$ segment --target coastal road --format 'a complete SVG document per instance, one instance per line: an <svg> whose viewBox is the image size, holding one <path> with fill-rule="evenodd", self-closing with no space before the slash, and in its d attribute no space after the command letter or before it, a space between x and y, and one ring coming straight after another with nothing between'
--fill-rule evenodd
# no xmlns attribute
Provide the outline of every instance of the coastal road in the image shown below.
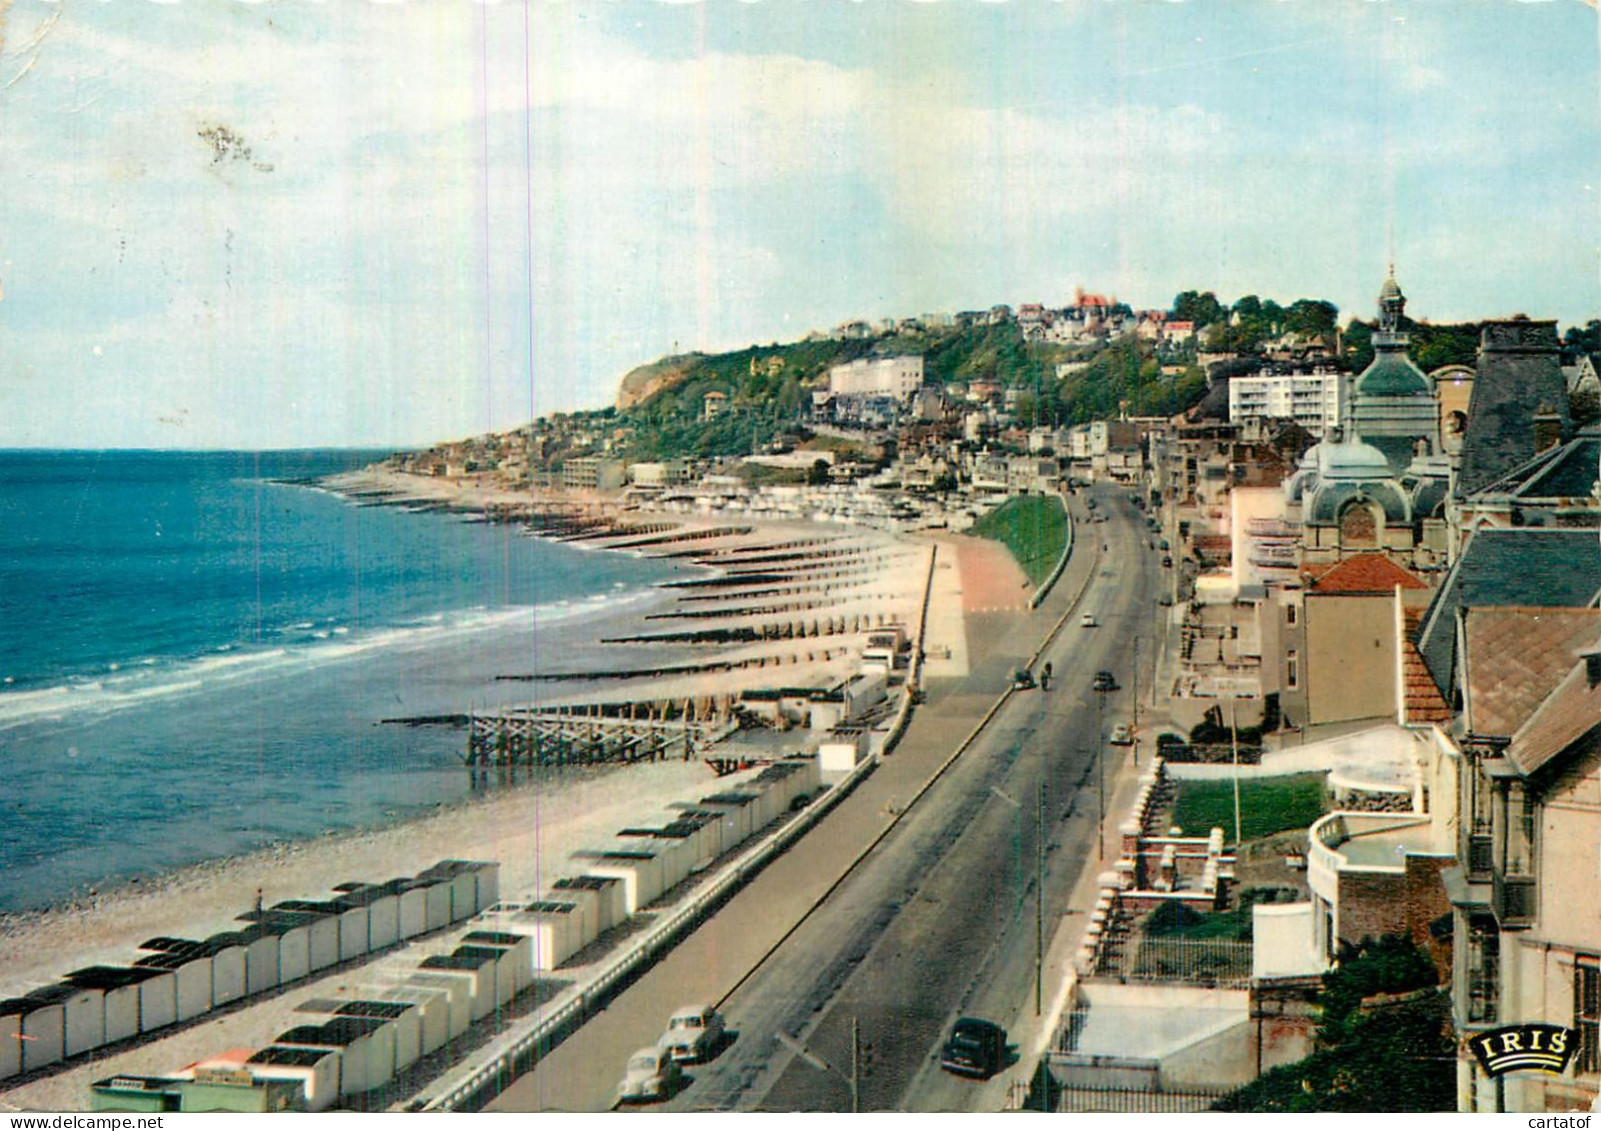
<svg viewBox="0 0 1601 1131"><path fill-rule="evenodd" d="M627 1054L654 1041L668 1012L687 1001L723 999L735 1037L712 1063L693 1068L691 1085L668 1106L681 1109L849 1110L848 1087L839 1073L819 1072L778 1044L778 1032L801 1037L832 1065L847 1066L850 1022L857 1017L876 1064L862 1091L863 1108L963 1107L973 1088L941 1077L923 1079L947 1023L958 1008L1003 1018L1033 995L1035 792L1044 781L1051 868L1047 874L1047 931L1094 840L1096 708L1089 681L1104 666L1129 683L1131 636L1150 608L1153 569L1135 513L1121 493L1102 491L1100 509L1118 514L1111 523L1081 523L1078 547L1066 574L1041 611L975 617L968 637L976 661L969 676L932 685L900 748L820 825L644 976L489 1106L499 1110L605 1110ZM1047 656L1057 669L1052 691L1015 693L969 749L903 817L896 817L1004 689L1009 673L1086 583L1082 609L1094 611L1102 627L1081 630L1076 610ZM1126 689L1105 705L1108 729Z"/></svg>
<svg viewBox="0 0 1601 1131"><path fill-rule="evenodd" d="M994 1102L981 1086L938 1070L938 1050L956 1016L981 1016L1004 1023L1033 1006L1041 810L1044 816L1044 931L1047 944L1085 862L1096 862L1100 769L1111 782L1116 767L1096 765L1097 731L1127 718L1135 634L1148 624L1158 580L1139 515L1122 494L1103 489L1094 496L1111 521L1079 525L1079 546L1099 559L1082 601L1044 657L1056 670L1051 690L1016 693L970 748L802 927L724 1005L737 1038L716 1060L693 1070L694 1081L668 1107L685 1110L849 1111L852 1024L867 1052L857 1100L861 1110L952 1111ZM1098 669L1112 670L1125 687L1100 705L1090 683ZM821 1070L778 1040L782 1032L830 1066ZM1116 859L1116 818L1106 827L1106 857ZM1080 613L1093 613L1099 627L1080 627Z"/></svg>

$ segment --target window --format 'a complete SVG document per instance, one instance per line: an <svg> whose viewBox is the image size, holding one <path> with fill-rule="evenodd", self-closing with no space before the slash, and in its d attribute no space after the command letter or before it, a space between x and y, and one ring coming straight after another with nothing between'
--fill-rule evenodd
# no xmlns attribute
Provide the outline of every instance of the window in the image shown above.
<svg viewBox="0 0 1601 1131"><path fill-rule="evenodd" d="M1287 625L1294 626L1297 622L1297 605L1288 603L1285 607L1286 621Z"/></svg>
<svg viewBox="0 0 1601 1131"><path fill-rule="evenodd" d="M1601 1072L1601 957L1590 955L1578 955L1575 964L1575 986L1574 1027L1579 1033L1579 1046L1575 1058L1576 1071L1590 1074Z"/></svg>
<svg viewBox="0 0 1601 1131"><path fill-rule="evenodd" d="M1298 656L1296 650L1289 650L1286 654L1285 682L1288 689L1298 689Z"/></svg>
<svg viewBox="0 0 1601 1131"><path fill-rule="evenodd" d="M1469 925L1467 970L1468 988L1468 1022L1493 1025L1498 1019L1499 959L1499 936L1494 921L1474 918Z"/></svg>

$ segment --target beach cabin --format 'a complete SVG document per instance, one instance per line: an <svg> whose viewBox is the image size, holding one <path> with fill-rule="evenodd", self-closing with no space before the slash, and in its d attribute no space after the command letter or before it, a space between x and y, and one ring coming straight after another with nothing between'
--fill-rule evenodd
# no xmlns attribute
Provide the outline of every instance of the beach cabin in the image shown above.
<svg viewBox="0 0 1601 1131"><path fill-rule="evenodd" d="M472 1023L471 1008L471 984L449 972L436 972L419 969L406 975L397 988L397 992L406 993L414 989L420 992L434 992L442 995L445 1007L444 1014L447 1024L445 1040L452 1040L466 1032Z"/></svg>
<svg viewBox="0 0 1601 1131"><path fill-rule="evenodd" d="M499 969L511 980L510 1000L528 988L533 983L532 940L528 935L513 930L482 929L469 932L461 938L464 945L499 950L503 952L503 960Z"/></svg>
<svg viewBox="0 0 1601 1131"><path fill-rule="evenodd" d="M454 885L451 876L439 875L427 876L419 875L413 882L423 894L425 910L425 932L441 930L451 923L452 898Z"/></svg>
<svg viewBox="0 0 1601 1131"><path fill-rule="evenodd" d="M17 1017L21 1071L27 1073L60 1061L64 1054L65 1011L60 1003L40 1002L28 996L0 1002L0 1016L13 1015Z"/></svg>
<svg viewBox="0 0 1601 1131"><path fill-rule="evenodd" d="M174 1020L180 1023L209 1012L213 1006L213 958L204 949L187 952L170 952L147 955L136 960L135 967L141 978L149 977L148 971L165 971L171 974L174 983L175 1003ZM108 1000L108 1027L110 1008Z"/></svg>
<svg viewBox="0 0 1601 1131"><path fill-rule="evenodd" d="M338 1099L340 1092L342 1054L339 1049L325 1046L288 1047L274 1044L253 1054L244 1066L257 1078L295 1081L300 1086L304 1108L312 1112L325 1110Z"/></svg>
<svg viewBox="0 0 1601 1131"><path fill-rule="evenodd" d="M279 983L286 985L306 977L311 971L311 917L298 913L269 909L261 911L249 911L239 916L239 921L271 933L278 937Z"/></svg>
<svg viewBox="0 0 1601 1131"><path fill-rule="evenodd" d="M575 877L567 877L556 880L551 886L551 898L556 901L578 901L578 893L587 892L593 896L596 912L594 932L586 937L586 943L625 920L627 916L624 884L618 877L585 874Z"/></svg>
<svg viewBox="0 0 1601 1131"><path fill-rule="evenodd" d="M583 934L584 922L582 913L575 902L551 900L529 902L523 911L506 923L507 928L528 935L531 941L530 959L534 971L550 971L556 969L592 941Z"/></svg>
<svg viewBox="0 0 1601 1131"><path fill-rule="evenodd" d="M145 976L141 970L106 966L95 966L73 971L66 976L66 981L75 985L95 987L102 994L103 1044L111 1044L134 1037L139 1031L139 983ZM206 987L209 1009L209 976Z"/></svg>
<svg viewBox="0 0 1601 1131"><path fill-rule="evenodd" d="M515 996L520 980L514 968L515 955L506 949L464 943L452 951L452 955L490 960L490 964L484 968L492 971L494 979L493 993L496 1009L508 1004Z"/></svg>
<svg viewBox="0 0 1601 1131"><path fill-rule="evenodd" d="M399 900L396 894L381 887L360 882L348 882L335 887L336 891L342 893L337 901L365 904L368 912L368 951L376 951L388 948L399 941Z"/></svg>
<svg viewBox="0 0 1601 1131"><path fill-rule="evenodd" d="M259 925L253 925L245 929L211 936L210 943L225 945L236 945L244 951L245 963L245 995L252 996L276 989L280 984L280 941L278 935Z"/></svg>
<svg viewBox="0 0 1601 1131"><path fill-rule="evenodd" d="M737 818L734 812L726 808L712 808L695 803L679 802L671 806L671 815L674 820L695 819L704 822L703 834L709 838L716 858L735 847L739 840Z"/></svg>
<svg viewBox="0 0 1601 1131"><path fill-rule="evenodd" d="M660 852L642 846L636 841L621 841L614 847L579 851L573 856L587 873L618 878L623 883L625 908L630 916L657 899L663 890L663 871Z"/></svg>
<svg viewBox="0 0 1601 1131"><path fill-rule="evenodd" d="M0 1002L0 1082L22 1073L22 1021L23 1007L19 998Z"/></svg>
<svg viewBox="0 0 1601 1131"><path fill-rule="evenodd" d="M276 904L260 912L250 911L239 917L242 921L254 922L270 928L279 934L281 981L286 984L301 976L337 965L339 961L339 925L337 915L324 904L308 901L293 900ZM304 974L290 976L299 969L302 945L305 951Z"/></svg>
<svg viewBox="0 0 1601 1131"><path fill-rule="evenodd" d="M398 908L398 934L400 939L409 939L427 932L427 885L419 885L410 878L396 878L383 885L385 890L396 897Z"/></svg>
<svg viewBox="0 0 1601 1131"><path fill-rule="evenodd" d="M339 1091L340 1096L357 1095L387 1083L393 1078L394 1034L389 1024L381 1019L338 1017L318 1025L300 1025L279 1034L274 1043L279 1046L335 1050L341 1055Z"/></svg>
<svg viewBox="0 0 1601 1131"><path fill-rule="evenodd" d="M347 1017L377 1019L388 1024L392 1034L387 1043L393 1054L393 1060L383 1067L387 1079L402 1071L418 1060L421 1054L421 1014L414 1003L376 1000L370 997L342 997L311 999L296 1007L296 1013L310 1013L324 1015L323 1025L332 1020Z"/></svg>
<svg viewBox="0 0 1601 1131"><path fill-rule="evenodd" d="M477 886L476 875L455 861L442 861L419 873L418 878L445 885L448 892L448 913L447 923L454 923L468 918L477 913Z"/></svg>
<svg viewBox="0 0 1601 1131"><path fill-rule="evenodd" d="M450 953L429 955L420 962L419 971L435 975L446 974L461 979L468 987L469 1012L472 1021L478 1021L492 1013L496 1007L496 969L500 957L497 952L459 953L459 949Z"/></svg>
<svg viewBox="0 0 1601 1131"><path fill-rule="evenodd" d="M599 936L601 910L599 892L585 887L554 887L546 902L573 904L577 918L577 924L581 939L591 940ZM509 909L503 914L493 917L487 915L481 918L488 929L502 929L495 924L502 922L514 922L527 906L498 905ZM517 930L514 925L505 929Z"/></svg>
<svg viewBox="0 0 1601 1131"><path fill-rule="evenodd" d="M619 843L653 852L657 855L661 868L660 891L669 891L687 877L694 862L695 848L686 836L675 836L657 827L631 827L620 830L617 835Z"/></svg>
<svg viewBox="0 0 1601 1131"><path fill-rule="evenodd" d="M449 1004L447 991L440 987L398 982L385 975L355 987L352 992L354 1000L402 1004L412 1009L417 1023L418 1057L428 1056L449 1041ZM397 1030L397 1063L401 1054L401 1036Z"/></svg>
<svg viewBox="0 0 1601 1131"><path fill-rule="evenodd" d="M104 1006L104 993L99 987L75 985L69 982L62 982L33 991L27 996L30 1000L43 1004L59 1004L62 1010L62 1024L63 1056L70 1057L98 1048L105 1043Z"/></svg>
<svg viewBox="0 0 1601 1131"><path fill-rule="evenodd" d="M728 790L700 798L697 808L730 813L735 821L736 837L735 844L740 844L747 840L761 827L757 819L759 809L756 796L751 793ZM725 850L729 847L725 837Z"/></svg>
<svg viewBox="0 0 1601 1131"><path fill-rule="evenodd" d="M201 952L210 956L212 963L212 991L213 1009L244 997L246 993L246 956L244 947L236 940L225 934L200 943Z"/></svg>
<svg viewBox="0 0 1601 1131"><path fill-rule="evenodd" d="M395 1074L399 1075L432 1049L427 1046L424 1031L427 1026L424 1007L417 999L420 995L415 990L409 995L400 995L383 986L361 986L354 989L352 998L342 1003L338 1011L339 1015L381 1017L391 1020L394 1024L396 1053ZM444 1013L435 1009L436 1020L440 1025L439 1032L443 1035ZM431 994L430 999L437 999L439 995Z"/></svg>

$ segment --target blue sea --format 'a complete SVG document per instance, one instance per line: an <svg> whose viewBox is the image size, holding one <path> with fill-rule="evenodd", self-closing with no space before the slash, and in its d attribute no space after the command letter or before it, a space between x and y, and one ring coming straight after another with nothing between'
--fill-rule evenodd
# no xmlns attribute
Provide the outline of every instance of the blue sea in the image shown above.
<svg viewBox="0 0 1601 1131"><path fill-rule="evenodd" d="M465 734L452 726L399 726L383 720L461 714L472 708L561 694L550 685L496 681L496 676L592 668L619 662L595 643L618 623L663 603L654 585L689 567L529 538L512 527L357 503L314 487L291 483L366 465L384 452L181 453L0 451L0 912L43 907L102 885L330 831L397 821L481 789L462 764Z"/></svg>

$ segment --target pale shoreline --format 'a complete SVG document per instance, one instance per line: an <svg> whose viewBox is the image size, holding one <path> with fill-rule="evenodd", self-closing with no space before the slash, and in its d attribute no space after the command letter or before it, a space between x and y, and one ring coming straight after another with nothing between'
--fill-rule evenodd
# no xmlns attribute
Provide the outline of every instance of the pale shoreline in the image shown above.
<svg viewBox="0 0 1601 1131"><path fill-rule="evenodd" d="M569 855L625 825L647 819L676 801L698 798L727 783L697 762L665 761L550 776L549 780L515 786L495 796L440 803L436 810L374 827L330 831L310 839L275 844L242 856L216 858L136 882L128 882L45 909L0 915L0 997L40 987L70 970L97 963L127 964L140 941L156 935L201 936L236 926L232 917L250 908L260 887L268 903L294 898L317 898L345 880L379 881L414 873L444 857L499 860L505 896L532 895L571 869ZM1022 572L1000 544L954 536L938 536L941 548L928 612L930 645L948 654L943 663L930 651L929 677L965 675L964 613L1020 605L1028 596ZM430 501L470 510L503 500L503 493L469 489L460 495L430 492ZM753 547L782 534L784 524L741 518L740 525L756 527L744 540ZM923 577L880 578L894 592L922 599ZM785 680L820 674L837 664L801 664L784 672ZM640 512L639 518L692 528L681 517ZM687 680L668 680L665 692L682 695ZM907 546L927 546L927 541L875 536ZM826 533L847 539L860 532L833 526ZM56 1079L53 1075L17 1090L29 1092ZM177 1066L149 1065L152 1072ZM718 647L720 655L739 649Z"/></svg>

